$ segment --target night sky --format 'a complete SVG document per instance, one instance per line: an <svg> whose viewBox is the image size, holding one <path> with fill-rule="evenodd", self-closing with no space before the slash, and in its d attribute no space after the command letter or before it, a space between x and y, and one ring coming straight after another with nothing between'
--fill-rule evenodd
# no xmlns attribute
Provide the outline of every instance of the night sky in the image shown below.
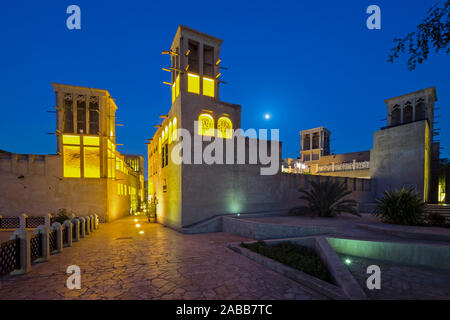
<svg viewBox="0 0 450 320"><path fill-rule="evenodd" d="M170 108L170 87L161 82L170 80L170 74L160 69L169 66L169 57L160 53L169 48L179 23L223 39L221 65L229 68L222 73L221 100L242 105L242 128L279 128L283 147L283 157L297 157L300 147L299 131L319 126L326 126L332 133L331 152L340 153L372 149L374 131L385 125L386 112L385 99L432 86L436 86L440 119L442 156L450 157L450 126L446 125L450 116L450 55L432 53L430 58L412 72L408 71L405 56L392 64L386 62L393 39L413 31L426 15L426 11L435 1L390 0L302 1L150 1L3 1L0 6L0 109L0 149L18 153L51 154L56 153L56 138L46 132L55 132L55 114L45 112L53 109L55 100L51 82L107 89L119 105L117 122L126 126L117 128L119 151L146 155L145 139L153 137L154 125L160 123L159 115L166 114ZM381 7L381 30L367 30L366 25L366 8L373 3ZM67 30L66 25L66 9L71 3L81 7L81 30ZM265 119L264 113L271 113L271 119Z"/></svg>

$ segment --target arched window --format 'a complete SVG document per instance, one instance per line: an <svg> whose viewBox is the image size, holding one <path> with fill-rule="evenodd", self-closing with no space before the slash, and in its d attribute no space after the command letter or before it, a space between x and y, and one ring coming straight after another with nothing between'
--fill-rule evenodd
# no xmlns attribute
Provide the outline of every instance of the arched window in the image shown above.
<svg viewBox="0 0 450 320"><path fill-rule="evenodd" d="M214 118L209 114L201 114L198 119L198 135L213 136L214 136Z"/></svg>
<svg viewBox="0 0 450 320"><path fill-rule="evenodd" d="M218 136L220 138L224 138L231 139L233 134L232 133L232 121L227 117L220 117L217 122Z"/></svg>
<svg viewBox="0 0 450 320"><path fill-rule="evenodd" d="M391 126L395 126L400 124L401 118L401 109L397 105L393 107L393 110L391 116Z"/></svg>
<svg viewBox="0 0 450 320"><path fill-rule="evenodd" d="M172 128L173 132L172 139L173 141L177 141L178 136L177 135L177 119L175 116L172 121Z"/></svg>
<svg viewBox="0 0 450 320"><path fill-rule="evenodd" d="M173 130L172 121L169 122L168 137L168 143L171 144L172 142L173 134Z"/></svg>
<svg viewBox="0 0 450 320"><path fill-rule="evenodd" d="M420 120L424 120L426 117L426 110L425 105L423 102L419 102L415 107L415 119L416 121Z"/></svg>
<svg viewBox="0 0 450 320"><path fill-rule="evenodd" d="M165 133L164 138L165 136L164 142L168 137L168 126L167 125L165 126L164 135Z"/></svg>
<svg viewBox="0 0 450 320"><path fill-rule="evenodd" d="M406 104L403 110L403 123L407 123L412 122L413 118L413 109L411 104Z"/></svg>

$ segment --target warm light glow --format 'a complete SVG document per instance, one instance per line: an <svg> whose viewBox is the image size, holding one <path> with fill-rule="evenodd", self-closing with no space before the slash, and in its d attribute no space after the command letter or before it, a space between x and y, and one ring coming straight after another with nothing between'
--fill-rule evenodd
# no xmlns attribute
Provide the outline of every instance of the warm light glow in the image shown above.
<svg viewBox="0 0 450 320"><path fill-rule="evenodd" d="M63 135L63 139L62 140L63 144L68 144L79 145L80 143L80 136L70 135Z"/></svg>
<svg viewBox="0 0 450 320"><path fill-rule="evenodd" d="M188 73L188 92L193 93L199 94L200 92L200 78L199 76L194 74Z"/></svg>
<svg viewBox="0 0 450 320"><path fill-rule="evenodd" d="M100 145L100 141L98 136L84 136L83 139L83 144L85 145L94 146L98 146Z"/></svg>
<svg viewBox="0 0 450 320"><path fill-rule="evenodd" d="M177 119L178 118L174 117L172 122L173 124L172 128L173 132L173 136L172 139L173 141L177 141Z"/></svg>
<svg viewBox="0 0 450 320"><path fill-rule="evenodd" d="M165 141L168 137L168 127L166 124L164 132L163 137L166 137L164 139Z"/></svg>
<svg viewBox="0 0 450 320"><path fill-rule="evenodd" d="M209 78L203 77L203 95L213 97L215 96L215 85L214 80Z"/></svg>
<svg viewBox="0 0 450 320"><path fill-rule="evenodd" d="M140 232L139 230L139 234L144 234L144 231L142 229Z"/></svg>
<svg viewBox="0 0 450 320"><path fill-rule="evenodd" d="M81 177L81 168L80 147L78 146L64 146L63 148L64 166L64 177L68 177L79 178Z"/></svg>
<svg viewBox="0 0 450 320"><path fill-rule="evenodd" d="M137 225L136 223L136 227L139 228L142 226L138 223Z"/></svg>
<svg viewBox="0 0 450 320"><path fill-rule="evenodd" d="M168 143L170 144L172 143L173 133L173 128L172 121L169 122L168 138Z"/></svg>
<svg viewBox="0 0 450 320"><path fill-rule="evenodd" d="M175 94L177 98L178 97L180 92L180 76L179 74L176 78L176 90Z"/></svg>
<svg viewBox="0 0 450 320"><path fill-rule="evenodd" d="M206 114L201 114L198 119L198 135L213 136L214 136L214 120L212 116L208 114L204 113Z"/></svg>
<svg viewBox="0 0 450 320"><path fill-rule="evenodd" d="M231 120L227 117L222 117L218 119L217 125L218 133L218 137L223 138L231 139L232 137L232 124Z"/></svg>
<svg viewBox="0 0 450 320"><path fill-rule="evenodd" d="M139 219L134 219L135 222L139 221L137 220Z"/></svg>
<svg viewBox="0 0 450 320"><path fill-rule="evenodd" d="M176 83L173 83L172 86L172 90L171 88L172 94L172 103L175 101L176 97Z"/></svg>
<svg viewBox="0 0 450 320"><path fill-rule="evenodd" d="M84 149L84 177L91 178L100 178L100 151L99 147L89 147L85 146Z"/></svg>
<svg viewBox="0 0 450 320"><path fill-rule="evenodd" d="M158 148L158 153L161 153L161 137L159 137Z"/></svg>

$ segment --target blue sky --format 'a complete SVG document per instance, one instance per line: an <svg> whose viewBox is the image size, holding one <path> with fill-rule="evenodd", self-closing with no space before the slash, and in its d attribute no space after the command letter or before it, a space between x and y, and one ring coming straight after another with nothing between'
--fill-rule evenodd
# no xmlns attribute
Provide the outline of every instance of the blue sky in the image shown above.
<svg viewBox="0 0 450 320"><path fill-rule="evenodd" d="M56 153L55 137L46 133L55 131L55 116L45 110L51 110L55 103L51 82L107 89L116 100L118 121L126 126L117 128L118 143L123 143L119 150L126 153L146 154L145 140L153 135L155 126L170 107L170 88L162 81L170 81L168 73L160 69L169 65L169 57L160 53L168 48L180 23L223 39L222 65L228 67L221 78L227 83L221 86L221 100L242 105L242 128L279 128L284 157L297 157L299 150L299 130L325 125L332 133L331 150L335 153L369 150L373 143L373 132L385 125L386 111L384 99L432 86L436 86L440 119L442 156L449 157L450 139L448 122L450 97L450 55L432 54L430 59L409 73L405 56L392 65L386 61L393 39L413 31L425 16L427 9L435 2L428 0L408 0L371 1L359 0L335 1L178 1L70 1L4 1L0 7L0 97L0 149L18 153ZM381 8L382 30L367 30L365 9L373 3ZM81 30L67 30L66 25L66 9L71 3L81 7ZM269 111L273 117L268 121L262 116Z"/></svg>

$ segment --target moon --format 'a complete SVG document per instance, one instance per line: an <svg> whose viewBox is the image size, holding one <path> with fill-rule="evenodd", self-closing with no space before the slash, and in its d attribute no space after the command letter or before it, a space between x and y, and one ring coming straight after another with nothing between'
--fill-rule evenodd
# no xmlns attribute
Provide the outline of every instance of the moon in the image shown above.
<svg viewBox="0 0 450 320"><path fill-rule="evenodd" d="M272 117L271 116L269 113L266 113L264 116L265 119L268 120Z"/></svg>

